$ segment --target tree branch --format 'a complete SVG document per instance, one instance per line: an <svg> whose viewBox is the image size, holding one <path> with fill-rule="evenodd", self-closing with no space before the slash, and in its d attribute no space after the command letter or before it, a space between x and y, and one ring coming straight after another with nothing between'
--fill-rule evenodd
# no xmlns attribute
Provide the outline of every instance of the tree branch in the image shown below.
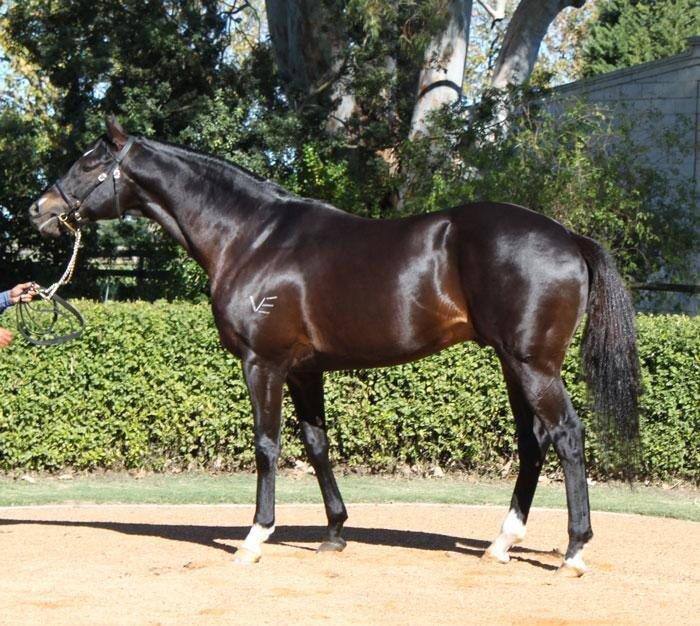
<svg viewBox="0 0 700 626"><path fill-rule="evenodd" d="M329 131L338 130L337 121L346 122L355 110L355 96L350 91L350 81L344 79L347 62L347 36L341 14L337 13L340 9L327 3L308 0L267 0L266 9L271 39L279 72L291 100L298 106L327 92L336 105L329 117Z"/></svg>
<svg viewBox="0 0 700 626"><path fill-rule="evenodd" d="M482 0L477 0L481 5L487 12L495 22L505 19L505 14L506 0L497 0L495 9L493 8L486 2Z"/></svg>
<svg viewBox="0 0 700 626"><path fill-rule="evenodd" d="M518 5L509 23L501 49L494 68L491 84L495 89L504 89L511 85L520 85L527 81L531 74L543 39L552 21L562 10L568 7L580 8L585 4L585 0L522 0Z"/></svg>

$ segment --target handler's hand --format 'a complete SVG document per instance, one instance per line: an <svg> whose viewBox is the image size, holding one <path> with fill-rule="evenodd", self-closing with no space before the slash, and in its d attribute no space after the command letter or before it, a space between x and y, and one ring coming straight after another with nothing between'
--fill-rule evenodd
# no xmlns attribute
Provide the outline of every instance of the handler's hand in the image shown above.
<svg viewBox="0 0 700 626"><path fill-rule="evenodd" d="M0 328L0 348L6 347L13 341L13 336L11 332L3 328Z"/></svg>
<svg viewBox="0 0 700 626"><path fill-rule="evenodd" d="M35 284L31 281L26 283L19 284L10 290L10 299L13 304L20 302L29 302L37 293Z"/></svg>

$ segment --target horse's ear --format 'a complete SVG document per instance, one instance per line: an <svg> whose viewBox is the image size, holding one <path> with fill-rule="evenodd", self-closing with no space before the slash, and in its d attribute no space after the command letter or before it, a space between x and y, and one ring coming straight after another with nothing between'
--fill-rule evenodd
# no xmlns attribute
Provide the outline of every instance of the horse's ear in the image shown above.
<svg viewBox="0 0 700 626"><path fill-rule="evenodd" d="M114 115L107 116L106 122L107 138L113 143L117 149L121 150L128 140L128 135L116 119Z"/></svg>

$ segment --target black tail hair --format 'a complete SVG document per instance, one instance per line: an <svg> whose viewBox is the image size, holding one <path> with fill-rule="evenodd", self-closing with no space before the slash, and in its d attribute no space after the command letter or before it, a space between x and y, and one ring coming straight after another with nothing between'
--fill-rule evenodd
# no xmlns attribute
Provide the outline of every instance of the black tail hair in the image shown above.
<svg viewBox="0 0 700 626"><path fill-rule="evenodd" d="M573 235L590 270L590 288L587 309L587 319L582 342L582 359L584 374L597 420L598 433L605 451L616 453L613 462L622 461L624 475L629 478L633 474L639 459L639 416L638 399L642 391L639 361L636 341L635 314L631 299L612 258L595 240L579 235Z"/></svg>

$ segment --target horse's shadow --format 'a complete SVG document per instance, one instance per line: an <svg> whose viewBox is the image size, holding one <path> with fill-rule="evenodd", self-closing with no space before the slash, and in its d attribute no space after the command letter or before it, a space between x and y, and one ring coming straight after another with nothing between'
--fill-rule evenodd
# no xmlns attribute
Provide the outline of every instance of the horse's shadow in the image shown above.
<svg viewBox="0 0 700 626"><path fill-rule="evenodd" d="M198 544L233 554L238 549L226 542L244 540L249 530L248 526L219 526L82 521L15 519L0 518L0 527L11 525L34 525L76 528L93 528L117 532L127 535L146 536ZM343 535L347 542L424 550L454 552L480 558L489 544L483 540L460 537L438 533L380 528L363 528L350 526L344 529ZM314 548L297 544L319 543L325 535L325 526L278 526L268 543L290 546L297 549L309 550ZM538 559L539 555L549 555L553 553L516 546L511 551L512 558L546 570L553 570L557 568Z"/></svg>

